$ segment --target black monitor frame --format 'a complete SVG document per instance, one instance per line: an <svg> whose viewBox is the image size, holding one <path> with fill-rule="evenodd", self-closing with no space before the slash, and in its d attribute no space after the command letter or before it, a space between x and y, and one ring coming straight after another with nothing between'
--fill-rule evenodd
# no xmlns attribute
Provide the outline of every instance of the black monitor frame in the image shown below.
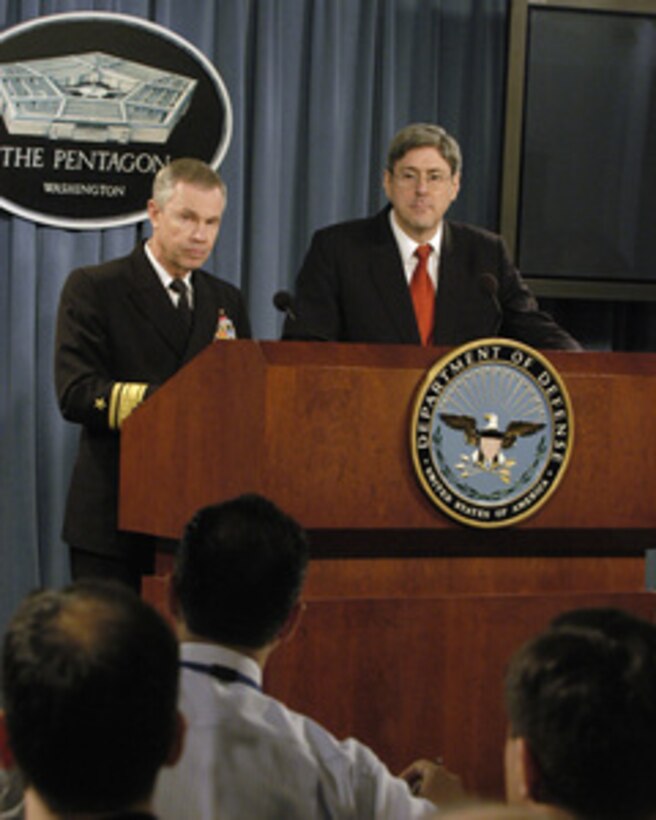
<svg viewBox="0 0 656 820"><path fill-rule="evenodd" d="M500 210L501 232L512 255L517 256L521 185L522 147L524 123L529 23L529 13L532 8L613 12L627 14L656 15L656 0L511 0L508 45L508 55L502 182ZM656 280L650 283L568 278L543 278L524 274L534 292L539 296L574 299L595 299L627 301L656 301Z"/></svg>

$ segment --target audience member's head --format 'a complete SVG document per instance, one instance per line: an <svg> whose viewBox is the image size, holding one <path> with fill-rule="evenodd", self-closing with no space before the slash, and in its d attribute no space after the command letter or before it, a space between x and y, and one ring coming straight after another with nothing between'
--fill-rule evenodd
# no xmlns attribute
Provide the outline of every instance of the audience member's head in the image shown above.
<svg viewBox="0 0 656 820"><path fill-rule="evenodd" d="M274 641L287 621L299 599L309 555L307 539L301 527L269 501L257 495L246 495L201 509L188 524L178 549L173 579L173 589L179 617L194 636L229 646L258 649Z"/></svg>
<svg viewBox="0 0 656 820"><path fill-rule="evenodd" d="M608 607L602 608L591 608L580 608L561 613L551 621L550 627L554 629L572 630L597 631L604 635L621 641L625 639L629 640L641 633L645 641L652 641L656 627L648 621L637 617L623 610Z"/></svg>
<svg viewBox="0 0 656 820"><path fill-rule="evenodd" d="M637 820L656 816L656 627L625 612L608 609L577 611L560 616L549 629L524 645L511 660L505 682L506 704L509 720L509 736L506 749L506 772L508 796L512 802L526 800L563 808L581 818Z"/></svg>
<svg viewBox="0 0 656 820"><path fill-rule="evenodd" d="M28 596L15 613L4 638L2 659L5 717L12 750L29 790L54 814L114 812L148 804L160 766L174 762L180 750L181 728L177 712L178 650L174 634L163 619L126 587L98 581L79 582L61 591L43 591Z"/></svg>

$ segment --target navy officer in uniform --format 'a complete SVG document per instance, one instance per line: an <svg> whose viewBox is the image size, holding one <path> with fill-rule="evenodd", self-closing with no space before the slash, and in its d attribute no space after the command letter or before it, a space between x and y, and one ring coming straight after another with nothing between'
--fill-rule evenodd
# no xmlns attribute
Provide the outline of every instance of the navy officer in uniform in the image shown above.
<svg viewBox="0 0 656 820"><path fill-rule="evenodd" d="M66 506L63 537L70 549L72 577L113 577L139 589L141 575L153 570L154 538L119 530L117 521L120 426L131 411L217 337L250 338L250 323L241 293L236 287L200 269L215 245L226 203L226 186L217 172L198 159L178 158L160 170L155 177L152 194L147 206L153 234L145 243L139 243L130 255L95 266L78 268L70 274L62 290L58 312L55 360L56 393L63 418L81 425L80 441Z"/></svg>

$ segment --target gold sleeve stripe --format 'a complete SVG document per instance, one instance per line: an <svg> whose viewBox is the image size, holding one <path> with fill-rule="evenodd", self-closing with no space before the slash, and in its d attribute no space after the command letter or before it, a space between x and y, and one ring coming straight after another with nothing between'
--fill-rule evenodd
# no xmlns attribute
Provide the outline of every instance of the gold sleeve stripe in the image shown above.
<svg viewBox="0 0 656 820"><path fill-rule="evenodd" d="M147 383L116 382L113 387L111 393L108 415L108 422L110 429L120 429L124 421L137 406L143 401L148 385Z"/></svg>

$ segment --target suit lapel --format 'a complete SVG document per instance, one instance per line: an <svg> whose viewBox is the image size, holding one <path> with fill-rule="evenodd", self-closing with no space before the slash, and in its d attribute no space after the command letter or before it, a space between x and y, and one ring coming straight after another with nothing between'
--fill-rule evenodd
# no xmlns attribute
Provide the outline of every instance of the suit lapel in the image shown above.
<svg viewBox="0 0 656 820"><path fill-rule="evenodd" d="M184 355L189 340L189 333L177 313L159 278L151 266L145 254L141 244L133 252L131 258L132 268L130 278L130 287L128 295L137 309L153 327L166 345L180 358Z"/></svg>
<svg viewBox="0 0 656 820"><path fill-rule="evenodd" d="M193 323L184 357L186 362L199 353L213 339L218 323L218 308L214 294L206 277L197 272L192 273L194 297Z"/></svg>
<svg viewBox="0 0 656 820"><path fill-rule="evenodd" d="M439 263L437 296L435 317L434 344L438 345L453 344L453 340L459 338L458 324L462 317L459 312L453 309L455 305L465 305L468 296L466 292L467 276L461 275L462 267L453 242L453 236L449 223L444 221L442 244Z"/></svg>
<svg viewBox="0 0 656 820"><path fill-rule="evenodd" d="M396 328L400 342L419 344L420 340L410 293L397 244L389 224L389 208L387 208L376 216L374 224L374 248L368 268L368 273L389 318L390 325Z"/></svg>

